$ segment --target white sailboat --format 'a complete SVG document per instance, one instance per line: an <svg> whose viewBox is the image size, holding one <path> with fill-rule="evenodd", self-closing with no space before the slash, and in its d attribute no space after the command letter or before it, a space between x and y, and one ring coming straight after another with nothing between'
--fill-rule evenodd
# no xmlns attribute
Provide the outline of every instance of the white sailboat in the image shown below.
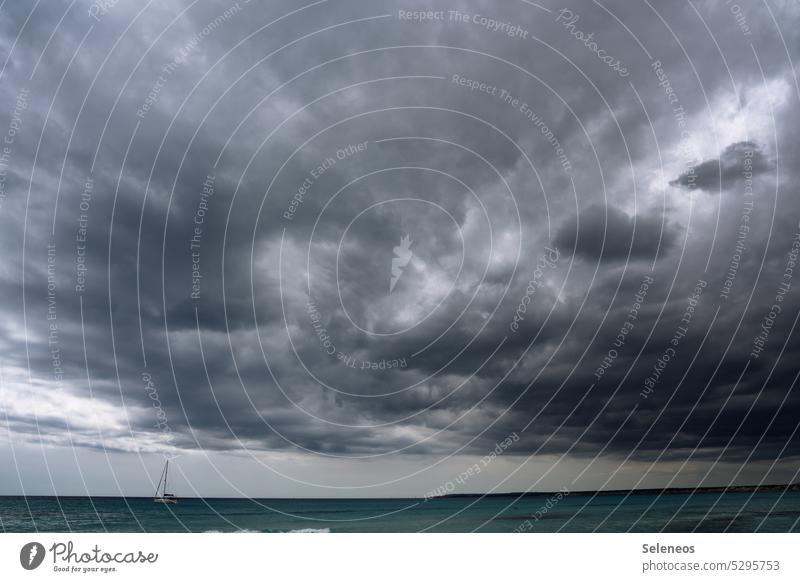
<svg viewBox="0 0 800 582"><path fill-rule="evenodd" d="M166 503L173 504L177 503L178 499L174 494L167 492L168 465L169 461L167 460L156 490L154 498L154 502L159 503ZM162 488L162 481L163 483L163 491ZM159 494L160 490L162 494Z"/></svg>

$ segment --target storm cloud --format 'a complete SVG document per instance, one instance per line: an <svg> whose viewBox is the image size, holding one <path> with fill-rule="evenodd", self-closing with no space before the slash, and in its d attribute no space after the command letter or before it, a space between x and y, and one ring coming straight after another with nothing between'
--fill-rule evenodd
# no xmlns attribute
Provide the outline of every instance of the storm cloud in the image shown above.
<svg viewBox="0 0 800 582"><path fill-rule="evenodd" d="M602 54L565 29L554 4L460 0L438 8L416 2L173 2L153 3L5 3L0 21L0 134L5 141L0 160L0 368L0 450L4 458L49 468L47 455L71 450L78 470L107 475L104 492L119 491L106 466L134 476L157 455L181 455L196 484L223 476L236 486L268 478L271 492L359 494L420 495L440 481L442 467L461 466L515 432L519 437L485 487L542 488L576 480L584 487L790 481L798 458L797 335L798 299L793 270L798 248L800 155L795 128L800 104L793 63L800 57L798 10L794 3L773 1L744 8L749 35L725 4L576 3L570 10ZM38 479L19 470L0 478L0 493L36 490ZM76 492L80 485L56 473L51 490ZM600 55L613 55L626 69L609 67Z"/></svg>
<svg viewBox="0 0 800 582"><path fill-rule="evenodd" d="M676 179L670 182L670 185L682 187L691 190L696 188L711 193L730 189L736 183L743 182L768 171L768 162L757 144L746 141L730 144L724 149L719 158L705 161L681 175Z"/></svg>
<svg viewBox="0 0 800 582"><path fill-rule="evenodd" d="M609 261L628 259L656 259L669 250L676 238L676 233L662 222L662 216L629 216L615 207L593 206L581 212L578 218L568 220L559 230L554 241L560 248L588 259Z"/></svg>

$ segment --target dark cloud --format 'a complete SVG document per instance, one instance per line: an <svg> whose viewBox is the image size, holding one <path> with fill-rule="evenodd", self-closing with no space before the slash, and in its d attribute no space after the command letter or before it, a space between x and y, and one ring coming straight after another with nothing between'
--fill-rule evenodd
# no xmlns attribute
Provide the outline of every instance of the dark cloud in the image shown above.
<svg viewBox="0 0 800 582"><path fill-rule="evenodd" d="M592 260L612 261L646 259L653 260L664 255L674 244L677 234L660 216L629 216L621 210L612 206L598 206L590 207L582 211L577 218L567 220L557 232L554 242L559 249Z"/></svg>
<svg viewBox="0 0 800 582"><path fill-rule="evenodd" d="M698 189L713 193L728 190L736 184L751 180L756 176L769 172L769 163L758 144L748 141L742 141L730 145L725 148L718 159L704 161L669 183L673 186L677 186L690 190Z"/></svg>

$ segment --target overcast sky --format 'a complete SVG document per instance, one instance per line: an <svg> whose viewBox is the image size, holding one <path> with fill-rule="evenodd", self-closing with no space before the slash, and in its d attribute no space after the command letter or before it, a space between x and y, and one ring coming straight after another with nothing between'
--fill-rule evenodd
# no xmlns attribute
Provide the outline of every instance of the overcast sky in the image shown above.
<svg viewBox="0 0 800 582"><path fill-rule="evenodd" d="M0 392L0 494L151 494L166 456L176 457L175 490L182 495L420 496L451 481L459 492L772 483L794 481L800 448L797 376L800 224L797 61L800 56L800 8L795 1L553 2L455 0L445 3L331 0L305 3L282 1L38 2L0 2ZM476 461L482 471L455 482Z"/></svg>

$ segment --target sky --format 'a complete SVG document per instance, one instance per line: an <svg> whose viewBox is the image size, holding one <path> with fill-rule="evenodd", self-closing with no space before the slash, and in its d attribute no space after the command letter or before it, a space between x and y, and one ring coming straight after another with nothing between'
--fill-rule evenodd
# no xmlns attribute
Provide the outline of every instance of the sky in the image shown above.
<svg viewBox="0 0 800 582"><path fill-rule="evenodd" d="M797 383L800 225L797 61L800 56L800 6L789 0L651 2L408 1L24 1L0 5L0 494L150 495L167 458L172 459L173 490L184 496L412 497L439 491L471 492L785 483L797 480L800 407Z"/></svg>

